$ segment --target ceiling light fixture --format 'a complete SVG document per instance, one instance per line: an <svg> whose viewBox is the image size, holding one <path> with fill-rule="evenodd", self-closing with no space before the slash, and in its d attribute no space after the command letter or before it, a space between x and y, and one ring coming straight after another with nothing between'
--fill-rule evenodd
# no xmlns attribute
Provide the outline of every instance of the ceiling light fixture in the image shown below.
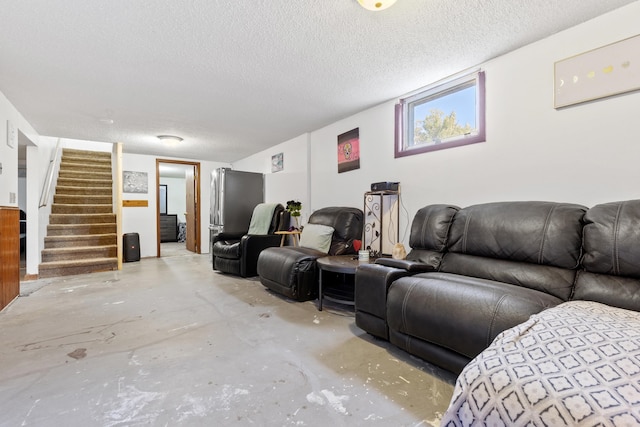
<svg viewBox="0 0 640 427"><path fill-rule="evenodd" d="M158 135L157 137L160 141L164 142L173 143L178 143L184 140L183 139L183 138L177 136L169 135Z"/></svg>
<svg viewBox="0 0 640 427"><path fill-rule="evenodd" d="M380 11L385 9L393 5L397 0L358 0L358 3L363 7L368 10L375 11Z"/></svg>

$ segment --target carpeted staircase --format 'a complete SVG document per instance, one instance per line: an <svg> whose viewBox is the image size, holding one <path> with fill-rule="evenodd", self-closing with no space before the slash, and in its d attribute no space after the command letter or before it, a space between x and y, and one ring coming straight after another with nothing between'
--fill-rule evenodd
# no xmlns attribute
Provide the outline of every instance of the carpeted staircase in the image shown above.
<svg viewBox="0 0 640 427"><path fill-rule="evenodd" d="M117 231L116 216L113 212L111 153L64 149L62 155L56 188L39 271L39 278L89 273L100 271L114 270L118 269L117 248Z"/></svg>

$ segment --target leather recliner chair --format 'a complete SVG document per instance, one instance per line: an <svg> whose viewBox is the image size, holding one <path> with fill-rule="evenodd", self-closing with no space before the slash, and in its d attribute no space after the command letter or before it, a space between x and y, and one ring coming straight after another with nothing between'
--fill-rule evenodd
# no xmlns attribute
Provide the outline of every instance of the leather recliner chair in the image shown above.
<svg viewBox="0 0 640 427"><path fill-rule="evenodd" d="M329 226L334 228L329 252L325 253L315 249L291 246L265 249L259 256L257 268L261 283L266 287L274 291L297 301L305 301L317 298L318 294L318 277L316 261L321 256L356 254L352 241L361 239L363 226L363 214L360 209L348 207L327 207L315 211L309 218L308 223Z"/></svg>
<svg viewBox="0 0 640 427"><path fill-rule="evenodd" d="M355 279L355 315L356 325L375 336L388 340L389 336L387 321L387 295L390 285L399 278L426 272L438 270L447 246L449 230L459 207L451 205L438 204L424 207L417 212L412 222L409 245L411 249L405 259L379 258L373 263L359 266Z"/></svg>
<svg viewBox="0 0 640 427"><path fill-rule="evenodd" d="M252 234L247 234L247 231L240 233L220 233L213 238L212 247L213 269L226 273L237 275L243 277L252 277L257 275L257 264L259 255L264 249L280 245L281 240L281 236L273 233L277 231L284 231L289 228L290 218L289 214L281 204L277 204L275 208L269 227L268 233L264 235Z"/></svg>

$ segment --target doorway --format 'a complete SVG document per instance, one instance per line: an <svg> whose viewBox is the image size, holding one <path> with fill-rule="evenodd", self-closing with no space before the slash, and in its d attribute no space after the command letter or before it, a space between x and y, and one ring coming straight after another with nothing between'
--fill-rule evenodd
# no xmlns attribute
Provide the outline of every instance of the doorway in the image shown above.
<svg viewBox="0 0 640 427"><path fill-rule="evenodd" d="M39 175L32 172L38 170L40 166L40 160L38 156L38 148L22 131L18 130L18 189L17 200L20 211L20 262L19 271L20 282L37 279L38 267L40 258L38 241L39 215Z"/></svg>
<svg viewBox="0 0 640 427"><path fill-rule="evenodd" d="M172 256L190 253L201 254L201 222L199 214L200 210L200 163L165 159L156 159L156 198L157 204L156 211L157 233L157 256Z"/></svg>

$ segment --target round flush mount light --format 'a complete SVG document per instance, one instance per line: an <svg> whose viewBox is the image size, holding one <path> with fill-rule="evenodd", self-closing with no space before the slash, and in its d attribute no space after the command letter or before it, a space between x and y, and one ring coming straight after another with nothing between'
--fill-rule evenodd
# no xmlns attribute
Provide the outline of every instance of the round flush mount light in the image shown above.
<svg viewBox="0 0 640 427"><path fill-rule="evenodd" d="M183 138L177 136L169 135L158 135L157 137L160 141L164 142L173 143L178 143L184 140L183 139Z"/></svg>
<svg viewBox="0 0 640 427"><path fill-rule="evenodd" d="M368 10L375 11L380 11L386 9L394 4L397 0L358 0L358 3L363 7Z"/></svg>

